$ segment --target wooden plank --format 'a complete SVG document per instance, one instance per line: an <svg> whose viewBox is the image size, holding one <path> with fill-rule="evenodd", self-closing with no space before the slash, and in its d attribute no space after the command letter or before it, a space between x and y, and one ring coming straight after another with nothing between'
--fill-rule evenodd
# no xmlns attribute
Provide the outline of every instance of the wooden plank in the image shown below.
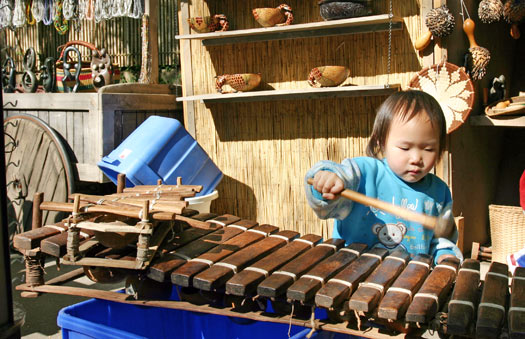
<svg viewBox="0 0 525 339"><path fill-rule="evenodd" d="M293 231L285 230L268 236L267 238L252 244L215 263L209 268L195 276L193 280L193 287L206 291L216 290L221 287L235 274L251 264L289 243L292 239L298 237L299 233Z"/></svg>
<svg viewBox="0 0 525 339"><path fill-rule="evenodd" d="M322 239L319 235L307 234L298 239L293 240L292 242L254 263L235 275L226 282L226 293L238 296L247 296L253 294L256 290L258 284L280 267L314 246Z"/></svg>
<svg viewBox="0 0 525 339"><path fill-rule="evenodd" d="M246 102L261 101L288 100L329 98L342 97L355 97L378 96L383 96L388 95L399 90L400 84L390 84L390 86L380 85L347 86L337 87L309 88L281 90L266 90L245 92L241 92L225 94L209 94L190 96L178 97L176 101L200 101L204 103Z"/></svg>
<svg viewBox="0 0 525 339"><path fill-rule="evenodd" d="M398 250L387 256L377 268L361 283L356 291L349 300L349 309L352 310L362 312L371 312L378 304L383 295L384 291L390 286L402 271L403 271L410 256L405 250Z"/></svg>
<svg viewBox="0 0 525 339"><path fill-rule="evenodd" d="M459 260L455 258L447 258L441 262L441 264L435 266L433 270L427 278L419 291L415 294L406 314L405 318L407 322L412 322L421 324L426 323L438 312L450 290L454 281L459 264Z"/></svg>
<svg viewBox="0 0 525 339"><path fill-rule="evenodd" d="M279 40L301 38L319 37L373 32L388 31L389 27L389 19L388 14L381 14L355 18L299 24L261 28L226 31L207 33L176 35L176 39L195 39L202 40L202 44L207 46L236 43L260 41ZM392 30L399 30L403 28L403 20L399 17L392 17Z"/></svg>
<svg viewBox="0 0 525 339"><path fill-rule="evenodd" d="M476 313L478 297L478 292L480 281L480 265L479 261L471 259L465 259L458 273L451 300L449 302L448 307L447 334L456 335L467 335L473 332L473 326Z"/></svg>
<svg viewBox="0 0 525 339"><path fill-rule="evenodd" d="M486 275L480 302L478 306L478 310L476 328L476 336L480 338L497 338L500 332L505 319L507 302L509 280L508 275L508 265L497 262L492 262Z"/></svg>
<svg viewBox="0 0 525 339"><path fill-rule="evenodd" d="M304 274L321 261L334 253L344 245L344 240L331 238L309 250L285 265L280 269L272 273L272 274L257 286L257 294L264 297L274 298L286 294L286 289Z"/></svg>
<svg viewBox="0 0 525 339"><path fill-rule="evenodd" d="M367 245L358 243L354 243L341 249L336 253L325 259L309 271L290 286L287 291L287 299L296 300L303 303L309 301L314 297L316 292L324 285L326 281L333 277L361 255L367 247Z"/></svg>
<svg viewBox="0 0 525 339"><path fill-rule="evenodd" d="M285 324L289 324L312 328L312 323L308 320L297 319L289 316L278 316L265 314L262 312L250 312L242 313L234 311L227 307L221 309L205 305L195 305L188 302L180 301L152 300L135 300L128 294L109 291L97 290L90 288L86 288L66 286L41 285L32 287L25 284L16 285L16 290L79 296L90 298L94 298L122 303L132 305L154 307L159 307L226 316L247 319ZM385 339L399 339L407 337L405 333L385 333L385 329L375 328L369 328L363 331L350 328L344 323L335 324L316 320L315 325L324 330L346 334L355 335L366 338ZM419 331L414 335L421 335L423 331Z"/></svg>
<svg viewBox="0 0 525 339"><path fill-rule="evenodd" d="M412 297L419 289L428 275L432 261L432 257L425 254L419 254L409 262L407 266L385 294L378 308L378 317L383 319L396 320L401 319L404 315L411 301Z"/></svg>
<svg viewBox="0 0 525 339"><path fill-rule="evenodd" d="M164 282L169 276L173 270L190 260L202 254L232 238L242 233L247 229L257 226L257 222L248 220L241 220L237 222L229 225L224 228L216 231L194 241L188 244L183 247L165 254L158 260L154 262L152 266L148 268L147 276L151 279L160 282Z"/></svg>
<svg viewBox="0 0 525 339"><path fill-rule="evenodd" d="M509 335L511 339L524 338L525 336L525 267L517 267L513 276L511 288L511 293L510 306L508 314L508 321Z"/></svg>
<svg viewBox="0 0 525 339"><path fill-rule="evenodd" d="M79 108L91 107L97 100L98 93L47 93L43 95L39 93L25 93L21 94L13 93L4 93L3 98L4 102L10 101L13 102L18 101L16 109L22 109L40 111L44 108L50 110L59 110L66 111L72 109L72 103ZM44 121L48 122L45 118Z"/></svg>
<svg viewBox="0 0 525 339"><path fill-rule="evenodd" d="M344 301L348 300L351 295L357 288L358 284L366 278L381 262L388 253L387 249L377 248L373 248L368 252L363 254L324 285L316 294L315 299L316 306L324 307L330 309L340 307Z"/></svg>
<svg viewBox="0 0 525 339"><path fill-rule="evenodd" d="M193 277L204 270L211 266L212 264L221 260L241 249L264 238L269 235L278 231L277 227L269 225L260 225L249 230L229 240L196 258L190 260L186 263L172 272L171 277L172 283L180 286L187 287L192 286Z"/></svg>

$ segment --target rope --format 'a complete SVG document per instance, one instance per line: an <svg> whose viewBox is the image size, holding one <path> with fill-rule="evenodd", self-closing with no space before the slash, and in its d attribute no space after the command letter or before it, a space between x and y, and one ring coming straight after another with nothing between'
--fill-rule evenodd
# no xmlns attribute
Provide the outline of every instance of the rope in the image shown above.
<svg viewBox="0 0 525 339"><path fill-rule="evenodd" d="M44 284L43 274L44 272L44 267L43 256L38 255L36 256L24 256L25 261L26 275L26 284L30 286L36 286Z"/></svg>

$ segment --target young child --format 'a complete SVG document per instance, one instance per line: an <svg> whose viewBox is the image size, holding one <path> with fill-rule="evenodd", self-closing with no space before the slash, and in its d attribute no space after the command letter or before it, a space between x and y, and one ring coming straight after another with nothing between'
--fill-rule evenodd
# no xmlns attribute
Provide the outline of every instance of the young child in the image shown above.
<svg viewBox="0 0 525 339"><path fill-rule="evenodd" d="M402 248L412 254L423 253L433 255L436 263L440 262L446 257L455 256L462 260L462 254L452 241L444 238L433 238L433 231L425 228L420 224L408 221L374 208L357 203L337 195L345 189L350 189L372 197L428 215L437 216L444 207L452 201L449 188L443 181L433 174L429 173L442 155L445 146L446 128L445 118L438 102L430 95L421 91L410 90L395 93L388 97L378 110L367 150L368 157L360 157L344 160L341 164L326 160L318 162L307 173L305 179L305 188L308 202L320 219L336 218L332 237L344 239L347 244L356 242L365 243L370 247L380 246L390 250ZM313 178L313 186L307 183L308 178Z"/></svg>

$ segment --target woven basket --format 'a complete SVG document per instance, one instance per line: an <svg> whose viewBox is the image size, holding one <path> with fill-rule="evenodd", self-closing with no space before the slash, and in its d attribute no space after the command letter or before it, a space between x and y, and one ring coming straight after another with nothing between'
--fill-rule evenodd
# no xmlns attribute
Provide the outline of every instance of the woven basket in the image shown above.
<svg viewBox="0 0 525 339"><path fill-rule="evenodd" d="M492 245L492 260L497 262L506 263L506 259L507 255L514 253L525 247L525 216L521 207L515 206L489 205L490 230Z"/></svg>

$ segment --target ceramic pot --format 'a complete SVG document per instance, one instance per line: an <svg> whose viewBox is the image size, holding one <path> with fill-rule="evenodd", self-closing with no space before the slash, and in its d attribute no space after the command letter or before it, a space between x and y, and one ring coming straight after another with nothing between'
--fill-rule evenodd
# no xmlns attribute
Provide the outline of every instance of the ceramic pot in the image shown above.
<svg viewBox="0 0 525 339"><path fill-rule="evenodd" d="M333 87L338 86L344 82L350 75L350 71L347 67L341 66L322 66L320 67L316 67L312 69L309 75L308 80L309 85L316 88L321 87Z"/></svg>
<svg viewBox="0 0 525 339"><path fill-rule="evenodd" d="M255 88L260 84L261 80L261 75L252 73L246 73L242 74L229 74L221 75L216 77L216 88L218 92L223 93L227 93L240 91L242 92L249 91ZM225 91L221 88L225 85L229 85L233 91Z"/></svg>
<svg viewBox="0 0 525 339"><path fill-rule="evenodd" d="M325 20L332 20L364 16L372 14L370 0L337 1L331 0L321 0L318 2L320 9L320 13L321 17Z"/></svg>
<svg viewBox="0 0 525 339"><path fill-rule="evenodd" d="M188 23L192 29L199 33L204 33L218 31L225 31L229 29L229 24L225 15L221 14L217 14L212 16L194 17L188 19Z"/></svg>
<svg viewBox="0 0 525 339"><path fill-rule="evenodd" d="M256 8L252 10L253 15L257 22L264 27L268 27L288 25L292 23L293 19L293 15L292 8L286 4L282 4L276 8Z"/></svg>

